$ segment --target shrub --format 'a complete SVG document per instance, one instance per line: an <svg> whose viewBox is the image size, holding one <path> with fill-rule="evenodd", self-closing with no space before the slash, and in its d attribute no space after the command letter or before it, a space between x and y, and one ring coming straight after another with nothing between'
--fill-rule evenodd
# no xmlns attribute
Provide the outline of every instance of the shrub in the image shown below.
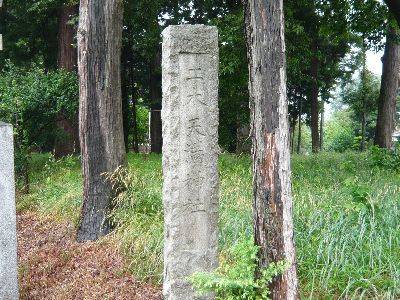
<svg viewBox="0 0 400 300"><path fill-rule="evenodd" d="M283 261L269 264L268 268L261 270L261 276L256 280L254 276L257 264L257 253L259 248L255 246L252 238L250 239L244 239L228 250L228 260L222 260L221 265L215 272L204 272L196 273L189 277L194 287L200 294L204 294L214 292L216 296L216 300L232 300L241 299L254 300L269 299L270 292L269 285L275 277L281 274L287 268L287 264Z"/></svg>
<svg viewBox="0 0 400 300"><path fill-rule="evenodd" d="M38 66L34 66L28 71L8 63L0 76L0 119L13 125L15 134L16 172L18 178L25 178L25 184L27 184L27 166L30 159L30 154L32 150L51 150L58 132L55 124L57 115L61 114L67 118L73 116L78 110L78 89L77 74L61 70L46 72Z"/></svg>

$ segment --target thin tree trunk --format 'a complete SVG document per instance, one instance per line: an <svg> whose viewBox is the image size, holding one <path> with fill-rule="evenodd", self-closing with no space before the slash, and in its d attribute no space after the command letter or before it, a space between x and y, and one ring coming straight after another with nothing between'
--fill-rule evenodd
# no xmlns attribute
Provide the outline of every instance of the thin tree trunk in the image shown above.
<svg viewBox="0 0 400 300"><path fill-rule="evenodd" d="M286 69L283 10L283 0L269 1L244 0L246 37L248 53L250 78L249 83L251 115L251 134L253 142L252 154L253 158L253 213L255 242L260 248L258 255L259 259L256 277L260 276L260 270L267 267L272 262L286 260L289 265L288 269L281 275L273 279L270 286L272 299L298 299L295 250L293 232L290 156L287 100L286 91Z"/></svg>
<svg viewBox="0 0 400 300"><path fill-rule="evenodd" d="M161 111L161 101L162 97L161 86L161 75L159 71L161 64L161 56L158 51L151 64L150 73L150 92L151 108L150 129L151 151L153 153L162 153L162 134Z"/></svg>
<svg viewBox="0 0 400 300"><path fill-rule="evenodd" d="M318 152L319 148L319 134L318 123L319 109L318 96L319 92L318 91L318 69L319 63L317 55L318 48L317 41L314 41L312 45L312 52L313 54L311 62L311 87L310 91L311 113L311 124L312 146L312 152Z"/></svg>
<svg viewBox="0 0 400 300"><path fill-rule="evenodd" d="M58 67L69 72L77 71L77 48L74 46L75 42L76 29L73 25L69 24L70 18L78 13L78 5L69 6L63 3L57 12L58 20ZM76 152L79 153L79 144L78 113L72 117L68 116L63 113L61 113L57 116L56 125L60 134L55 140L54 153L56 157L60 157L71 154Z"/></svg>
<svg viewBox="0 0 400 300"><path fill-rule="evenodd" d="M111 227L107 217L114 194L111 183L105 180L104 173L114 172L118 167L126 165L126 156L123 133L121 89L121 74L120 69L122 26L123 6L122 0L100 0L96 1L80 0L80 20L78 34L78 63L80 79L80 130L82 165L83 181L83 202L79 229L77 237L78 241L94 240L108 233Z"/></svg>
<svg viewBox="0 0 400 300"><path fill-rule="evenodd" d="M322 103L321 111L320 126L320 142L319 140L320 146L320 151L324 150L323 149L324 139L324 103Z"/></svg>
<svg viewBox="0 0 400 300"><path fill-rule="evenodd" d="M302 107L302 95L299 99L299 111L298 128L298 137L297 150L297 154L300 154L301 144L301 131L302 127L301 125Z"/></svg>
<svg viewBox="0 0 400 300"><path fill-rule="evenodd" d="M387 40L383 60L383 65L381 81L380 97L379 97L377 122L375 140L375 144L382 148L391 148L392 144L392 135L395 129L395 123L396 105L399 85L400 59L400 44L398 41L399 30L392 28L391 33L387 36Z"/></svg>
<svg viewBox="0 0 400 300"><path fill-rule="evenodd" d="M134 76L133 57L133 50L131 46L130 47L131 54L130 65L130 77L131 93L133 109L133 150L135 153L139 153L138 134L137 112L136 104Z"/></svg>
<svg viewBox="0 0 400 300"><path fill-rule="evenodd" d="M294 119L292 123L291 130L290 129L290 134L291 144L290 142L291 154L295 153L294 152L294 149L295 133L296 119Z"/></svg>

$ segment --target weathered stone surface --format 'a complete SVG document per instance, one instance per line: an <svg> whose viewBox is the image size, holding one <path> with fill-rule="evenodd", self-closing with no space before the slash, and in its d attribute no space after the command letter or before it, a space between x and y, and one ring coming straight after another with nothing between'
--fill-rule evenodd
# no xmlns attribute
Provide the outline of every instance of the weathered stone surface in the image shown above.
<svg viewBox="0 0 400 300"><path fill-rule="evenodd" d="M162 119L163 135L163 171L164 177L163 198L165 217L164 272L164 297L168 300L212 299L213 295L197 296L186 277L196 272L214 270L218 264L218 154L219 150L218 141L218 33L216 27L197 25L169 26L163 33L162 83L163 87Z"/></svg>
<svg viewBox="0 0 400 300"><path fill-rule="evenodd" d="M13 133L12 126L4 123L0 121L0 300L18 300L17 254L16 221L15 194L14 168Z"/></svg>

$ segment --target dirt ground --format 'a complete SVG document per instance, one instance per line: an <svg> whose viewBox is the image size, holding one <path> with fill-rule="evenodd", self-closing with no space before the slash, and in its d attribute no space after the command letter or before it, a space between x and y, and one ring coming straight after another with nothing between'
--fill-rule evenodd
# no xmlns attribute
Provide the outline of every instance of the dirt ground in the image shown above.
<svg viewBox="0 0 400 300"><path fill-rule="evenodd" d="M73 226L65 222L61 223L41 216L34 212L25 212L18 215L17 223L20 284L20 300L34 300L38 299L55 300L71 299L76 300L107 299L162 300L160 288L138 282L135 278L123 271L124 260L109 237L98 242L80 243L75 242Z"/></svg>

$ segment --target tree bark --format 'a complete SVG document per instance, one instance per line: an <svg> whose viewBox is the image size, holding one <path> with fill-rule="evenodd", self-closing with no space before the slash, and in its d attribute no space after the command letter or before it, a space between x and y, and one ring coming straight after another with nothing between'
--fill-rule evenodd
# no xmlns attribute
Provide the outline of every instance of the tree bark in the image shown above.
<svg viewBox="0 0 400 300"><path fill-rule="evenodd" d="M80 0L80 20L78 32L78 64L80 79L80 131L82 166L84 189L83 201L80 224L77 237L78 241L94 240L108 233L111 226L107 220L107 216L114 193L110 182L105 180L104 173L113 172L120 166L126 165L126 157L123 132L120 67L123 6L122 0L100 0L96 1Z"/></svg>
<svg viewBox="0 0 400 300"><path fill-rule="evenodd" d="M270 286L272 299L298 299L295 250L293 234L292 203L290 159L287 98L286 93L286 67L283 12L283 0L268 1L244 0L246 38L248 53L250 79L249 84L251 116L251 133L253 144L252 150L253 162L253 214L255 241L260 248L258 254L259 258L256 276L260 276L260 270L267 267L272 262L286 260L289 265L288 269L281 275L273 279Z"/></svg>
<svg viewBox="0 0 400 300"><path fill-rule="evenodd" d="M400 78L399 74L400 70L400 45L396 37L398 38L399 30L392 29L390 34L388 35L383 59L383 64L380 94L378 106L378 113L375 140L375 144L382 148L391 148L392 144L392 137L395 127L395 123L396 105Z"/></svg>
<svg viewBox="0 0 400 300"><path fill-rule="evenodd" d="M311 114L311 124L312 146L312 152L318 152L319 148L319 132L318 123L319 109L318 96L319 92L318 85L318 67L319 63L317 54L318 48L317 42L315 40L312 45L312 49L313 57L312 55L310 74L311 72L311 87L310 92Z"/></svg>
<svg viewBox="0 0 400 300"><path fill-rule="evenodd" d="M62 4L58 11L58 67L70 72L73 71L77 71L77 49L74 45L74 39L76 34L76 30L73 25L69 24L71 17L78 14L78 5L71 6L65 5L67 4Z"/></svg>
<svg viewBox="0 0 400 300"><path fill-rule="evenodd" d="M78 5L70 6L64 4L63 3L57 12L58 22L58 67L70 72L77 72L77 48L73 45L76 32L74 26L68 23L73 15L78 13ZM75 153L79 153L80 150L79 139L78 113L70 118L62 113L57 116L56 125L61 135L56 138L54 149L55 157L60 157Z"/></svg>

